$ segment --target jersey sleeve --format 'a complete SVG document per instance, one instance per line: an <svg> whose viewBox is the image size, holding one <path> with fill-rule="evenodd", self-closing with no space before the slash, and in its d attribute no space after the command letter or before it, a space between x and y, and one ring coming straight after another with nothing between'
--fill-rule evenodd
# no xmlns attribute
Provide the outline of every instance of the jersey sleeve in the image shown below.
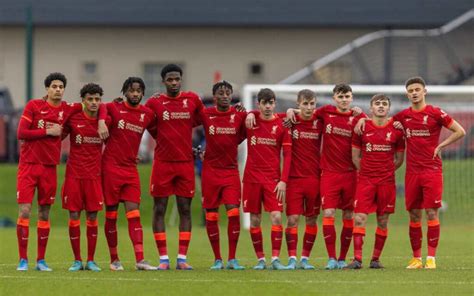
<svg viewBox="0 0 474 296"><path fill-rule="evenodd" d="M193 128L202 124L202 119L204 115L204 110L205 108L203 103L200 97L196 94L194 99L196 103L196 108L194 112L193 121Z"/></svg>
<svg viewBox="0 0 474 296"><path fill-rule="evenodd" d="M34 110L35 106L33 102L34 101L29 101L26 105L24 109L22 114L21 119L24 119L31 123L33 120L34 114Z"/></svg>
<svg viewBox="0 0 474 296"><path fill-rule="evenodd" d="M433 110L433 112L438 123L447 128L449 128L453 122L453 120L445 111L438 107L434 107Z"/></svg>
<svg viewBox="0 0 474 296"><path fill-rule="evenodd" d="M402 123L403 123L403 111L401 111L399 112L393 116L393 121L398 121Z"/></svg>
<svg viewBox="0 0 474 296"><path fill-rule="evenodd" d="M25 107L22 115L19 122L17 133L17 138L21 140L28 140L41 138L46 136L46 129L31 129L31 125L33 121L34 117L34 112L35 106L34 101L29 101Z"/></svg>
<svg viewBox="0 0 474 296"><path fill-rule="evenodd" d="M108 113L107 106L108 104L101 103L100 105L99 103L98 115L98 119L101 120L106 120L106 122L108 117Z"/></svg>
<svg viewBox="0 0 474 296"><path fill-rule="evenodd" d="M147 130L154 139L156 139L157 135L157 118L155 113L154 112L150 112L152 117L152 119L146 128Z"/></svg>

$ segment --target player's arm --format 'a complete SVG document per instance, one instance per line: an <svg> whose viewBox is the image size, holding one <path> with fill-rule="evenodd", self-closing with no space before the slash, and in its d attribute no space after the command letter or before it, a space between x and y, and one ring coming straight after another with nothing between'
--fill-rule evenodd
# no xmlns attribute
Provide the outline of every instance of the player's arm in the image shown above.
<svg viewBox="0 0 474 296"><path fill-rule="evenodd" d="M451 132L452 132L450 136L440 143L435 149L433 155L433 160L436 156L441 157L441 153L442 149L453 143L461 138L465 136L466 133L464 129L458 122L453 119L452 120L452 121L448 128Z"/></svg>
<svg viewBox="0 0 474 296"><path fill-rule="evenodd" d="M71 130L71 128L68 122L63 126L63 128L61 136L61 140L63 140L70 134Z"/></svg>
<svg viewBox="0 0 474 296"><path fill-rule="evenodd" d="M275 190L277 193L277 197L279 201L283 203L286 196L286 184L288 181L290 170L291 161L292 155L292 141L290 129L284 128L283 139L282 143L283 157L283 164L282 169L281 178L276 187Z"/></svg>
<svg viewBox="0 0 474 296"><path fill-rule="evenodd" d="M147 130L153 138L154 139L156 140L157 134L157 118L155 113L153 113L153 120L151 120L149 124L146 128Z"/></svg>
<svg viewBox="0 0 474 296"><path fill-rule="evenodd" d="M353 146L352 147L352 161L354 165L358 171L360 170L361 152L360 148Z"/></svg>
<svg viewBox="0 0 474 296"><path fill-rule="evenodd" d="M19 125L17 131L17 138L20 140L30 140L42 138L48 136L60 136L62 128L59 124L50 124L44 129L32 129L31 125L33 121L34 115L33 109L35 108L32 102L31 102L26 105L22 115L20 119Z"/></svg>
<svg viewBox="0 0 474 296"><path fill-rule="evenodd" d="M99 137L103 140L107 139L109 137L109 133L106 121L108 116L108 109L112 107L112 103L102 104L102 102L99 106L98 115L98 131Z"/></svg>
<svg viewBox="0 0 474 296"><path fill-rule="evenodd" d="M405 145L406 147L405 138L403 132L399 131L396 132L399 133L398 141L397 139L395 150L394 161L395 170L396 170L403 164L405 152Z"/></svg>
<svg viewBox="0 0 474 296"><path fill-rule="evenodd" d="M403 164L404 158L404 151L397 151L395 154L394 158L394 162L395 170L396 170Z"/></svg>
<svg viewBox="0 0 474 296"><path fill-rule="evenodd" d="M204 113L205 111L205 107L200 97L196 95L196 110L195 108L193 119L192 117L193 123L193 127L196 127L202 125L202 121L205 115Z"/></svg>

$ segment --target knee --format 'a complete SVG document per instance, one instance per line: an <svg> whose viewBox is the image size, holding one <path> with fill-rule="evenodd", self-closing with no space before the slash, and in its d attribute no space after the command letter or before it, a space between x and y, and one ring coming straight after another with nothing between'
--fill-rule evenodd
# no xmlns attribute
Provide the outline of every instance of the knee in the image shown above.
<svg viewBox="0 0 474 296"><path fill-rule="evenodd" d="M421 212L422 211L410 211L410 221L413 222L420 222L422 217Z"/></svg>
<svg viewBox="0 0 474 296"><path fill-rule="evenodd" d="M353 219L354 215L353 216L353 211L351 210L345 210L343 213L343 219L348 220Z"/></svg>
<svg viewBox="0 0 474 296"><path fill-rule="evenodd" d="M435 209L427 209L426 212L428 221L429 220L437 220L438 218L438 211Z"/></svg>
<svg viewBox="0 0 474 296"><path fill-rule="evenodd" d="M335 215L335 209L325 209L323 212L323 216L327 218L330 217L334 217Z"/></svg>
<svg viewBox="0 0 474 296"><path fill-rule="evenodd" d="M282 223L281 213L279 212L272 212L270 216L271 216L271 221L272 225L281 225Z"/></svg>
<svg viewBox="0 0 474 296"><path fill-rule="evenodd" d="M366 218L364 215L356 214L354 219L354 223L356 227L361 227L365 226Z"/></svg>
<svg viewBox="0 0 474 296"><path fill-rule="evenodd" d="M23 219L29 219L31 214L31 206L20 206L19 211L19 217Z"/></svg>
<svg viewBox="0 0 474 296"><path fill-rule="evenodd" d="M69 219L76 220L80 219L80 217L79 212L70 212L69 217L71 218Z"/></svg>
<svg viewBox="0 0 474 296"><path fill-rule="evenodd" d="M288 216L287 223L287 227L297 227L298 223L298 216L296 215L290 215L292 216Z"/></svg>
<svg viewBox="0 0 474 296"><path fill-rule="evenodd" d="M251 227L259 227L261 222L261 220L259 216L255 215L251 215L250 223L251 221Z"/></svg>

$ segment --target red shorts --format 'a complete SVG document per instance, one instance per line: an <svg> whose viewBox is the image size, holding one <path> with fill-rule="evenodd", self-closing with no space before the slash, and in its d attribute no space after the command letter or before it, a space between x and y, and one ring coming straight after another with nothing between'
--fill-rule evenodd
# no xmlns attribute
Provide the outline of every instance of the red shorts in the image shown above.
<svg viewBox="0 0 474 296"><path fill-rule="evenodd" d="M354 213L363 213L368 214L376 212L378 216L387 213L394 213L396 198L396 186L394 182L382 183L371 182L372 178L359 175L354 203Z"/></svg>
<svg viewBox="0 0 474 296"><path fill-rule="evenodd" d="M218 208L221 204L240 205L241 197L241 190L240 179L238 169L228 169L216 168L204 165L202 171L202 206L206 209L213 209Z"/></svg>
<svg viewBox="0 0 474 296"><path fill-rule="evenodd" d="M81 179L70 177L66 177L62 189L62 207L70 211L78 211L85 210L89 212L93 212L102 210L103 202L103 198L101 180L99 179Z"/></svg>
<svg viewBox="0 0 474 296"><path fill-rule="evenodd" d="M24 203L32 204L36 187L38 190L38 205L50 205L54 203L56 194L57 184L57 180L56 165L48 165L29 163L20 163L18 167L17 182L17 203L21 204Z"/></svg>
<svg viewBox="0 0 474 296"><path fill-rule="evenodd" d="M194 161L184 162L163 162L156 159L153 164L150 186L150 194L154 197L168 197L174 194L181 197L193 198L195 191Z"/></svg>
<svg viewBox="0 0 474 296"><path fill-rule="evenodd" d="M283 212L283 203L279 202L277 199L275 188L278 182L270 183L251 183L243 182L243 211L254 214L261 214L261 208L263 202L265 212L271 212L276 211Z"/></svg>
<svg viewBox="0 0 474 296"><path fill-rule="evenodd" d="M405 201L407 210L416 209L440 208L442 204L443 176L441 172L432 172L428 173L413 174L406 173L405 180Z"/></svg>
<svg viewBox="0 0 474 296"><path fill-rule="evenodd" d="M353 210L353 204L357 180L357 172L355 171L341 173L335 172L323 171L321 175L321 185L320 189L322 208L325 209L332 209Z"/></svg>
<svg viewBox="0 0 474 296"><path fill-rule="evenodd" d="M310 217L315 215L319 215L320 211L321 201L319 193L320 181L319 177L307 177L305 178L290 178L287 184L286 201L286 215L305 215L306 217Z"/></svg>
<svg viewBox="0 0 474 296"><path fill-rule="evenodd" d="M139 175L136 167L127 168L121 167L111 167L103 166L102 175L102 186L105 203L108 206L113 206L118 204L122 201L128 201L136 203L140 203L141 192Z"/></svg>

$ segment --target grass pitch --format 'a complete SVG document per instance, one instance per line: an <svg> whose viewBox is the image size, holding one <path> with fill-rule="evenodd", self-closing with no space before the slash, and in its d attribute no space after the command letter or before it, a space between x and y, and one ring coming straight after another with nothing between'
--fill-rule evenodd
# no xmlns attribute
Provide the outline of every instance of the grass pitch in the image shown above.
<svg viewBox="0 0 474 296"><path fill-rule="evenodd" d="M119 254L126 270L122 272L112 272L108 270L108 253L103 232L103 213L99 214L99 236L95 261L105 270L99 273L83 271L74 273L66 271L74 259L69 242L67 224L67 212L61 208L59 199L53 207L51 214L52 228L46 256L48 264L55 270L51 274L33 271L36 254L36 227L30 227L29 257L31 269L27 272L19 272L15 270L18 259L15 228L0 228L0 295L72 295L76 294L103 295L139 295L162 294L166 295L189 294L197 295L222 294L230 295L255 294L299 295L304 294L363 295L474 295L474 232L472 176L474 161L445 162L445 198L449 207L442 217L442 230L437 259L438 270L406 270L405 266L410 258L411 252L408 236L408 214L404 211L403 198L398 199L397 212L392 216L389 225L389 235L381 260L386 267L383 271L366 269L373 248L375 227L374 217L370 216L364 247L364 269L357 271L323 271L327 258L321 231L318 235L312 254L311 262L317 267L317 271L254 271L250 269L256 262L249 233L242 229L237 254L239 261L249 269L244 271L209 271L213 257L205 230L201 225L200 199L195 198L193 205L194 228L188 258L195 271L185 271L139 272L134 270L133 253L126 226L126 220L122 208L119 215ZM15 198L16 166L3 164L0 168L0 216L8 217L15 221L18 212ZM139 167L142 179L143 197L141 208L144 237L145 257L155 264L159 261L151 229L151 202L146 189L151 166L144 165ZM177 248L178 229L174 226L168 226L168 251L174 267ZM223 257L227 257L226 217L221 215L221 246ZM270 229L266 223L263 227L265 251L268 259L270 252ZM82 229L82 255L86 255L85 227L83 222ZM281 259L286 264L286 247L283 243ZM299 252L301 247L303 224L300 225ZM62 184L63 165L59 171L59 184ZM36 214L33 213L30 226L36 225ZM335 222L339 232L341 225L339 217ZM426 241L422 252L426 256ZM426 225L423 233L426 240ZM353 255L351 246L349 257Z"/></svg>

